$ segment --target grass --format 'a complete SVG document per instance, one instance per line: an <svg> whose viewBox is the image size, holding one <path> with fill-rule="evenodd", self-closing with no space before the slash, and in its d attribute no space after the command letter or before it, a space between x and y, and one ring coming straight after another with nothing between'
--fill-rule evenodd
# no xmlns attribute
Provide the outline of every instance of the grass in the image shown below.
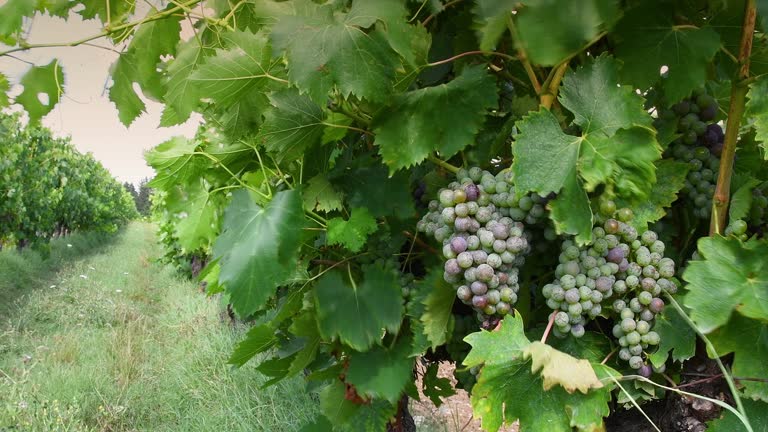
<svg viewBox="0 0 768 432"><path fill-rule="evenodd" d="M255 369L253 363L235 371L226 364L228 354L247 329L231 326L223 319L219 303L202 295L193 283L180 280L171 269L153 263L158 254L151 225L135 222L122 233L114 244L102 252L71 261L47 281L38 281L42 288L30 291L25 300L13 302L21 306L0 323L0 431L295 431L315 415L317 405L298 379L264 389L258 388L265 380ZM8 288L7 274L0 274L0 294L9 297Z"/></svg>

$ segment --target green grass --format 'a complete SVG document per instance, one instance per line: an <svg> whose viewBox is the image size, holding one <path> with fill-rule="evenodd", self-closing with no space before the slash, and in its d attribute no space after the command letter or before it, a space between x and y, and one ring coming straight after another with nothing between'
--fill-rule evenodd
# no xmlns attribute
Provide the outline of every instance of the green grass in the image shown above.
<svg viewBox="0 0 768 432"><path fill-rule="evenodd" d="M316 403L297 379L262 390L258 387L266 380L250 364L235 370L226 364L228 354L247 329L232 326L224 319L218 302L201 294L194 283L180 280L171 269L153 263L158 253L150 224L134 223L121 234L114 245L100 253L70 262L39 289L31 290L21 307L0 324L0 431L295 431L315 415ZM9 285L0 280L0 291Z"/></svg>

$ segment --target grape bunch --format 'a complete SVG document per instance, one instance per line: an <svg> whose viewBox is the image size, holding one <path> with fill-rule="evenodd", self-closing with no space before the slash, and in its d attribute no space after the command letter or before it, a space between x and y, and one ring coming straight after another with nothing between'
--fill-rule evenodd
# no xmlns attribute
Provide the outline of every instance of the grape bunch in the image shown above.
<svg viewBox="0 0 768 432"><path fill-rule="evenodd" d="M429 203L429 211L417 225L418 230L432 236L441 243L444 261L444 279L455 287L459 299L479 312L481 321L489 317L507 315L517 300L519 290L518 277L526 255L530 252L529 235L525 231L523 222L535 224L545 217L545 199L536 195L516 196L512 173L505 169L495 176L487 171L474 167L468 170L460 170L457 174L457 180L438 192L438 199Z"/></svg>
<svg viewBox="0 0 768 432"><path fill-rule="evenodd" d="M723 149L724 134L721 126L714 122L718 109L717 101L702 90L696 90L692 96L677 103L671 109L661 110L657 126L663 123L674 123L676 132L682 135L670 145L668 152L674 159L688 163L691 167L683 189L685 195L694 205L694 215L699 218L707 220L710 216L712 203L719 167L719 157Z"/></svg>
<svg viewBox="0 0 768 432"><path fill-rule="evenodd" d="M601 205L601 214L596 219L591 243L580 246L570 239L563 242L554 281L541 288L548 307L552 309L553 335L560 337L571 335L578 338L585 334L585 324L599 316L614 317L617 323L612 330L620 345L619 357L645 376L650 376L651 368L644 363L643 355L646 350L659 344L659 335L652 331L655 316L663 310L664 302L660 297L663 291L674 293L678 289L672 279L675 273L675 263L669 258L664 257L665 246L655 232L648 230L640 233L630 223L633 213L628 209L621 209L616 212L614 203L607 201Z"/></svg>

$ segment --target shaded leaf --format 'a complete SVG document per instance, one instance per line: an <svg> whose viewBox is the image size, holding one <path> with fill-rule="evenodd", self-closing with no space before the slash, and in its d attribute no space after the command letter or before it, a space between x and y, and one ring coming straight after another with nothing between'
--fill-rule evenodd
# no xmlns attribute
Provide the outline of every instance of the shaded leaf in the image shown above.
<svg viewBox="0 0 768 432"><path fill-rule="evenodd" d="M312 100L305 96L300 95L296 89L288 89L273 93L268 97L272 106L265 114L265 120L257 138L270 152L274 152L277 156L278 161L299 159L308 148L319 143L324 131L324 112Z"/></svg>
<svg viewBox="0 0 768 432"><path fill-rule="evenodd" d="M221 234L216 241L214 248L214 258L220 259L221 267L220 282L225 285L235 311L241 316L245 317L262 308L268 299L274 295L276 288L294 274L298 251L301 245L301 229L304 224L304 217L301 197L299 191L282 191L277 193L265 208L256 205L246 190L238 190L233 195L232 201L226 210Z"/></svg>
<svg viewBox="0 0 768 432"><path fill-rule="evenodd" d="M341 209L343 207L342 202L342 197L340 193L336 191L325 175L319 174L308 181L303 192L304 204L307 209L328 212Z"/></svg>
<svg viewBox="0 0 768 432"><path fill-rule="evenodd" d="M453 321L452 308L456 298L456 293L453 287L445 281L441 271L432 271L425 279L417 283L422 286L415 289L425 293L426 297L422 301L424 308L421 314L420 320L423 325L423 333L431 344L433 350L437 347L446 343L449 339Z"/></svg>
<svg viewBox="0 0 768 432"><path fill-rule="evenodd" d="M378 228L375 219L370 214L366 207L352 209L350 218L346 221L339 217L328 220L327 231L327 241L329 245L338 244L342 245L354 253L359 252L365 244L369 235L375 232Z"/></svg>
<svg viewBox="0 0 768 432"><path fill-rule="evenodd" d="M437 151L444 157L450 157L470 144L482 125L487 110L496 106L497 96L494 80L487 74L483 66L466 67L458 77L446 84L412 91L399 96L386 108L377 114L372 123L372 127L376 135L375 143L379 146L384 162L389 166L391 173L402 168L406 168L422 161L432 152Z"/></svg>
<svg viewBox="0 0 768 432"><path fill-rule="evenodd" d="M746 115L753 119L756 133L756 138L761 144L766 159L768 159L768 79L762 78L751 84L747 96L746 111Z"/></svg>
<svg viewBox="0 0 768 432"><path fill-rule="evenodd" d="M423 394L428 397L436 407L440 407L443 402L441 398L445 397L446 398L456 394L456 393L451 382L448 378L438 377L439 363L431 363L427 369L423 377Z"/></svg>
<svg viewBox="0 0 768 432"><path fill-rule="evenodd" d="M320 330L325 340L331 340L338 337L342 342L359 351L364 351L380 341L383 329L395 330L399 327L402 316L401 290L395 275L375 265L363 266L364 280L359 284L353 281L349 285L339 272L331 271L318 280L315 290L315 299Z"/></svg>
<svg viewBox="0 0 768 432"><path fill-rule="evenodd" d="M621 198L616 200L618 208L627 207L632 208L634 215L631 224L642 232L647 229L649 223L655 222L666 216L666 210L677 200L678 194L683 187L690 168L689 164L668 159L656 161L656 182L650 190L646 199L629 200Z"/></svg>
<svg viewBox="0 0 768 432"><path fill-rule="evenodd" d="M694 330L680 315L676 308L670 307L666 307L661 314L657 315L652 329L659 334L661 340L657 350L648 356L654 366L658 367L665 363L670 356L675 362L682 362L690 358L695 354L696 334Z"/></svg>
<svg viewBox="0 0 768 432"><path fill-rule="evenodd" d="M688 284L685 288L689 291L684 300L686 306L691 309L691 318L703 332L708 333L725 324L734 311L746 317L768 321L768 262L765 258L768 254L768 243L753 240L743 243L737 239L716 236L701 238L698 242L698 250L703 260L691 261L683 276Z"/></svg>
<svg viewBox="0 0 768 432"><path fill-rule="evenodd" d="M765 322L747 318L739 315L734 315L726 325L709 335L710 339L716 350L718 355L722 356L733 353L734 357L731 368L733 376L738 377L752 378L757 380L742 380L738 382L743 386L743 393L747 398L758 399L768 403L768 369L765 361L768 356L768 326Z"/></svg>
<svg viewBox="0 0 768 432"><path fill-rule="evenodd" d="M242 366L255 356L260 353L266 352L277 345L278 341L276 337L274 328L268 325L259 325L251 328L246 335L245 339L238 343L228 362L237 366Z"/></svg>
<svg viewBox="0 0 768 432"><path fill-rule="evenodd" d="M413 378L414 359L409 357L409 342L407 338L401 338L394 348L375 347L369 351L363 352L355 352L350 355L349 366L346 376L347 382L354 385L359 395L377 398L382 398L394 403L399 399L406 386Z"/></svg>

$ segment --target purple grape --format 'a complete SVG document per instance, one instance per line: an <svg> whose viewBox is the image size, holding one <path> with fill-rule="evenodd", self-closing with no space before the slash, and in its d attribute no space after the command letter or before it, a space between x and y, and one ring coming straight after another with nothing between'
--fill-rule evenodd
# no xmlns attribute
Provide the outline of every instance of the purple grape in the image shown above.
<svg viewBox="0 0 768 432"><path fill-rule="evenodd" d="M455 259L450 259L445 262L444 267L445 272L450 275L456 275L460 273L461 272L461 268L458 263L459 262Z"/></svg>
<svg viewBox="0 0 768 432"><path fill-rule="evenodd" d="M646 378L649 378L652 374L653 371L651 366L644 364L643 366L638 369L638 373L642 376Z"/></svg>
<svg viewBox="0 0 768 432"><path fill-rule="evenodd" d="M608 253L606 256L606 260L613 263L620 264L625 258L625 252L622 248L618 247L614 247L608 251Z"/></svg>
<svg viewBox="0 0 768 432"><path fill-rule="evenodd" d="M612 278L604 276L600 276L602 277L597 278L595 282L595 287L599 292L604 293L608 291L612 288L614 282Z"/></svg>
<svg viewBox="0 0 768 432"><path fill-rule="evenodd" d="M487 285L485 283L478 281L476 281L471 284L470 288L473 294L478 295L483 295L487 293L488 289Z"/></svg>
<svg viewBox="0 0 768 432"><path fill-rule="evenodd" d="M460 232L464 232L469 231L472 226L472 219L466 217L462 218L463 217L457 217L454 222L455 229Z"/></svg>
<svg viewBox="0 0 768 432"><path fill-rule="evenodd" d="M451 239L451 248L453 252L457 254L463 252L467 249L468 244L466 239L462 237L455 237Z"/></svg>
<svg viewBox="0 0 768 432"><path fill-rule="evenodd" d="M649 305L649 310L654 313L658 314L662 311L665 305L664 301L660 298L653 298L650 304Z"/></svg>
<svg viewBox="0 0 768 432"><path fill-rule="evenodd" d="M472 299L472 303L475 308L481 309L485 308L488 304L488 301L486 297L481 295L482 296L474 296Z"/></svg>
<svg viewBox="0 0 768 432"><path fill-rule="evenodd" d="M701 110L698 115L701 120L704 121L708 121L712 120L716 117L717 113L717 106L713 105L711 105Z"/></svg>
<svg viewBox="0 0 768 432"><path fill-rule="evenodd" d="M619 264L619 272L625 272L627 271L629 267L629 263L627 259L625 257Z"/></svg>
<svg viewBox="0 0 768 432"><path fill-rule="evenodd" d="M476 201L479 195L479 190L477 186L473 183L465 186L464 190L466 195L466 200L469 201Z"/></svg>
<svg viewBox="0 0 768 432"><path fill-rule="evenodd" d="M464 301L468 301L472 298L472 294L473 294L470 289L470 288L465 285L461 285L457 290L457 296L460 300Z"/></svg>

